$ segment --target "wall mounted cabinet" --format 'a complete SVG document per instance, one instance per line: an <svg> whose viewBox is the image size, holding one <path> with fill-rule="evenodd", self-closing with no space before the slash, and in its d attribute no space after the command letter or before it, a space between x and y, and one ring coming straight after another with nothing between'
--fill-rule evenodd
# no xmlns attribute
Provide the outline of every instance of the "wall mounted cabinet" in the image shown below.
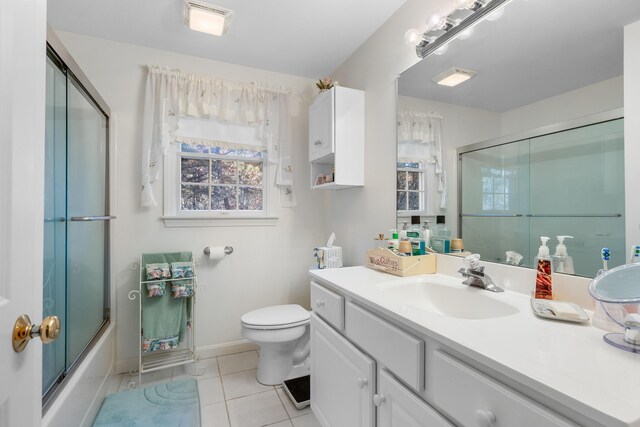
<svg viewBox="0 0 640 427"><path fill-rule="evenodd" d="M309 108L309 160L311 164L311 188L318 189L340 189L364 185L364 92L359 90L341 87L335 87L319 94Z"/></svg>

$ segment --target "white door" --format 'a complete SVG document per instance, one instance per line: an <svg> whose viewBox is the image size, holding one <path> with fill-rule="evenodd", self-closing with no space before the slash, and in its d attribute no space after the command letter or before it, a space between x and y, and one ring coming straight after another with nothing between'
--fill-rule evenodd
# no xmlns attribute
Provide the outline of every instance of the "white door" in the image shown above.
<svg viewBox="0 0 640 427"><path fill-rule="evenodd" d="M43 223L44 179L46 26L46 0L29 0L11 1L1 0L0 5L0 149L0 260L0 385L0 427L28 427L41 425L41 343L34 339L21 354L13 351L12 334L15 321L22 314L28 314L33 322L40 323L42 310Z"/></svg>
<svg viewBox="0 0 640 427"><path fill-rule="evenodd" d="M323 427L373 427L375 423L374 415L373 394L375 387L375 362L356 348L313 313L311 320L311 406L316 417Z"/></svg>

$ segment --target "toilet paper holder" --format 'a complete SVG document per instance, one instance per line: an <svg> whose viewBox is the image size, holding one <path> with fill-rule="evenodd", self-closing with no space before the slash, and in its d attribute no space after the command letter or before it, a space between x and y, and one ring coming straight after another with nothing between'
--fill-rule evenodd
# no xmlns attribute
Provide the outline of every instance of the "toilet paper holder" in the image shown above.
<svg viewBox="0 0 640 427"><path fill-rule="evenodd" d="M234 250L233 247L229 246L225 246L224 251L226 255L228 255L232 254ZM210 253L210 247L205 247L203 253L208 256Z"/></svg>

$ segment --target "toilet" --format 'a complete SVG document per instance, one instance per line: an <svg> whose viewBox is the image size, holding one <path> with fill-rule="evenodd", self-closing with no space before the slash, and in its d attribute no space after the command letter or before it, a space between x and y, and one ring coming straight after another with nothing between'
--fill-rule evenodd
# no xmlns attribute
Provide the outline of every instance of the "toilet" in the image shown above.
<svg viewBox="0 0 640 427"><path fill-rule="evenodd" d="M309 329L310 315L308 311L299 305L293 304L286 304L261 308L244 314L241 318L241 333L243 337L257 344L260 348L260 355L257 376L257 380L264 385L275 385L280 384L286 379L309 375L309 365L308 361L310 349L309 342Z"/></svg>

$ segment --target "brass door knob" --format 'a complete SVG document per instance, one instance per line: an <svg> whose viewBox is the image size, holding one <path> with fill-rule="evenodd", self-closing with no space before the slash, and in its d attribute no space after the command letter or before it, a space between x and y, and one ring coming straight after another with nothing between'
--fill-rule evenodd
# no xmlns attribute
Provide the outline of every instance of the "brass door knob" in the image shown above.
<svg viewBox="0 0 640 427"><path fill-rule="evenodd" d="M61 322L57 316L47 316L40 325L32 324L28 315L21 315L15 322L12 341L13 341L13 348L15 352L22 352L26 347L29 341L34 337L39 336L41 340L45 345L56 340L60 334Z"/></svg>

